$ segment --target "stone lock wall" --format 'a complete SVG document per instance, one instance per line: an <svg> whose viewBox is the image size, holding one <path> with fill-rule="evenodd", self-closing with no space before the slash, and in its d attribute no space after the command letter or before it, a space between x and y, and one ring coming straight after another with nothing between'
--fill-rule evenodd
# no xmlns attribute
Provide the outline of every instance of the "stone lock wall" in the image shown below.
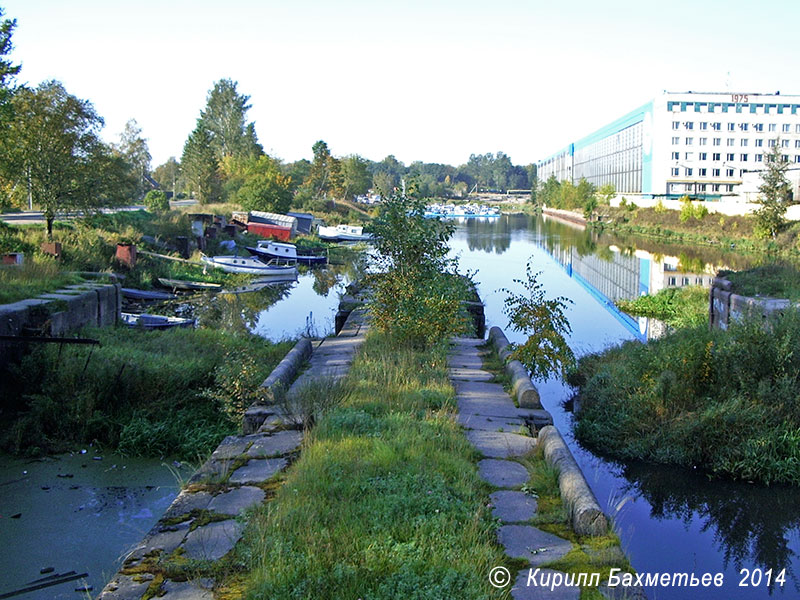
<svg viewBox="0 0 800 600"><path fill-rule="evenodd" d="M709 297L709 323L711 327L726 330L731 322L740 320L748 315L759 316L765 319L775 313L780 313L792 305L788 299L780 299L764 297L748 297L731 293L732 285L730 281L724 278L714 278Z"/></svg>

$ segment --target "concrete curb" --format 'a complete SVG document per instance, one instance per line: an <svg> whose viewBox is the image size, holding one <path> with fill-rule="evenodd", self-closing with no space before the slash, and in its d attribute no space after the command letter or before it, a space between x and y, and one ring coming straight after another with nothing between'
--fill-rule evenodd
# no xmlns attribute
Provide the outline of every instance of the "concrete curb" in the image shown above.
<svg viewBox="0 0 800 600"><path fill-rule="evenodd" d="M512 390L520 408L543 409L538 391L532 383L529 374L520 361L516 360L509 360L511 353L509 341L501 329L495 326L489 330L489 339L495 346L500 357L505 363L505 370L512 380Z"/></svg>
<svg viewBox="0 0 800 600"><path fill-rule="evenodd" d="M544 452L544 456L548 463L559 469L559 485L561 496L567 508L574 531L580 535L588 535L593 536L605 534L608 529L608 522L578 465L557 429L552 426L546 426L540 430L536 443L541 446Z"/></svg>
<svg viewBox="0 0 800 600"><path fill-rule="evenodd" d="M263 397L262 401L254 403L245 412L242 426L244 435L254 434L273 410L265 410L264 404L276 401L275 395L278 388L286 391L296 375L302 363L312 355L313 349L310 339L302 337L278 364L260 386L259 389Z"/></svg>

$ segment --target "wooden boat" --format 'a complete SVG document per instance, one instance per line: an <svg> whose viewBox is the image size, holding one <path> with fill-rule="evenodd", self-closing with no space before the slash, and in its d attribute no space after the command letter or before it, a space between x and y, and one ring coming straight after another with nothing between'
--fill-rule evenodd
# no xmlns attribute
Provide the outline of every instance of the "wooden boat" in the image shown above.
<svg viewBox="0 0 800 600"><path fill-rule="evenodd" d="M319 238L328 241L367 241L372 239L372 234L363 232L363 227L357 226L340 224L335 226L319 226L318 231Z"/></svg>
<svg viewBox="0 0 800 600"><path fill-rule="evenodd" d="M222 284L204 282L158 278L159 284L166 288L175 290L188 291L216 291L222 288Z"/></svg>
<svg viewBox="0 0 800 600"><path fill-rule="evenodd" d="M140 314L121 312L121 321L129 327L133 328L137 327L150 330L157 329L164 329L176 327L185 328L195 327L196 323L196 319L192 318L187 318L171 317L159 315L153 315L144 313Z"/></svg>
<svg viewBox="0 0 800 600"><path fill-rule="evenodd" d="M296 265L282 265L269 263L265 263L257 258L236 256L220 256L210 257L203 255L200 259L208 265L230 273L240 273L262 275L268 276L273 275L294 275L297 271Z"/></svg>
<svg viewBox="0 0 800 600"><path fill-rule="evenodd" d="M327 263L327 257L323 248L318 254L308 250L301 250L299 255L297 248L294 244L270 241L266 240L260 240L255 248L251 247L247 247L248 252L263 261L268 262L274 260L279 262L283 261L287 264L297 263L309 265L321 265Z"/></svg>
<svg viewBox="0 0 800 600"><path fill-rule="evenodd" d="M157 301L174 299L178 296L169 293L149 290L143 290L131 288L121 288L121 290L123 297L132 300Z"/></svg>

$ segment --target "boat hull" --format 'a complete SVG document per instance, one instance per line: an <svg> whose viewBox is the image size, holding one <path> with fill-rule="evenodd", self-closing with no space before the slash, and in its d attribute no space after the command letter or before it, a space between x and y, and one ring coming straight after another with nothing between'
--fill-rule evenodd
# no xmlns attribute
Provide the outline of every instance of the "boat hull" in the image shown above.
<svg viewBox="0 0 800 600"><path fill-rule="evenodd" d="M226 256L209 257L204 256L200 259L208 265L222 270L229 273L239 273L271 276L276 275L284 275L284 276L296 274L296 266L292 265L270 265L252 257Z"/></svg>

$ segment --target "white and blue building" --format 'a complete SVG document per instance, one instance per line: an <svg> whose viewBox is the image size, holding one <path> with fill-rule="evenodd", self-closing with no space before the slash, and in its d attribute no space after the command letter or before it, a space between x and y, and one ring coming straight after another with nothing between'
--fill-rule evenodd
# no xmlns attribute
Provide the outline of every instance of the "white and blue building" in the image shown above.
<svg viewBox="0 0 800 600"><path fill-rule="evenodd" d="M746 201L756 194L765 158L776 144L789 164L796 199L800 174L800 96L780 94L665 92L654 99L539 162L538 176L541 183L554 176L560 181L568 180L576 184L583 178L595 185L614 184L617 194L635 198L674 200L686 195L700 199Z"/></svg>

